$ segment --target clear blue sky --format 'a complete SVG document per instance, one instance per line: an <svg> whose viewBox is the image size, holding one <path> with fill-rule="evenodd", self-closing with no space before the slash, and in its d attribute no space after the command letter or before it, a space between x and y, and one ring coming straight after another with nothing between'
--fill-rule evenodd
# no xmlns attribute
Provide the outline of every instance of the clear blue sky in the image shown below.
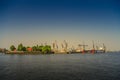
<svg viewBox="0 0 120 80"><path fill-rule="evenodd" d="M97 43L105 43L108 49L115 50L120 50L120 1L118 0L0 0L0 47L2 48L6 47L7 49L11 44L17 45L20 43L22 43L26 45L30 45L30 46L46 42L51 43L55 40L59 41L57 42L61 42L64 40L68 41L71 45L73 45L77 46L78 43L82 43L82 41L87 42L85 43L91 45L91 40L93 40Z"/></svg>

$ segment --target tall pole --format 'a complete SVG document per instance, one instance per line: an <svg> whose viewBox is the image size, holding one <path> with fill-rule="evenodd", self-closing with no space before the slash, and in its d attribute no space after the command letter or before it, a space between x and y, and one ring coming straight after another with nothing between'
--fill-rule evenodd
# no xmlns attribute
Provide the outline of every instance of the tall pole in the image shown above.
<svg viewBox="0 0 120 80"><path fill-rule="evenodd" d="M92 41L93 45L93 48L91 52L93 55L95 52L95 50L94 41Z"/></svg>
<svg viewBox="0 0 120 80"><path fill-rule="evenodd" d="M67 51L67 49L68 45L66 41L64 40L65 47L65 51Z"/></svg>
<svg viewBox="0 0 120 80"><path fill-rule="evenodd" d="M104 54L106 50L105 44L104 46L104 42L103 44Z"/></svg>
<svg viewBox="0 0 120 80"><path fill-rule="evenodd" d="M87 46L89 45L85 45L84 40L83 42L83 53L85 53L85 46Z"/></svg>
<svg viewBox="0 0 120 80"><path fill-rule="evenodd" d="M85 50L85 44L83 40L83 50Z"/></svg>
<svg viewBox="0 0 120 80"><path fill-rule="evenodd" d="M92 41L93 45L93 49L95 49L94 42L95 41Z"/></svg>

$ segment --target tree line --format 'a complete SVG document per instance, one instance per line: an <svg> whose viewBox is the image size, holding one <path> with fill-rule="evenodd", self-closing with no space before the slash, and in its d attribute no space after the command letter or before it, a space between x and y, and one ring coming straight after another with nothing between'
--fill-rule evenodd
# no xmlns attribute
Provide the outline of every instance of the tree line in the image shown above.
<svg viewBox="0 0 120 80"><path fill-rule="evenodd" d="M33 52L34 51L39 51L43 53L47 53L51 52L51 46L49 45L43 45L45 46L41 45L40 46L38 45L30 47L28 46L26 47L25 45L24 47L22 43L20 43L17 48L13 45L10 46L10 50L13 51L29 51L28 48L31 48Z"/></svg>

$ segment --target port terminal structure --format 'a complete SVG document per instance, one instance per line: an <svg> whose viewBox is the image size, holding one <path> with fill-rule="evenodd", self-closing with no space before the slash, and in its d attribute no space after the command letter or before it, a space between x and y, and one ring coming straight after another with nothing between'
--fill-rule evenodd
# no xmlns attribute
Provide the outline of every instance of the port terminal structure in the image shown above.
<svg viewBox="0 0 120 80"><path fill-rule="evenodd" d="M99 53L105 53L106 51L106 47L103 42L102 47L100 47L96 45L96 48L93 40L92 43L93 44L91 49L87 49L85 48L89 45L86 45L83 41L83 44L78 44L78 48L77 49L73 48L69 48L68 50L68 43L64 40L62 44L61 42L61 50L58 49L58 46L57 41L54 42L52 46L53 46L53 47L52 51L56 54L61 53L59 54L64 53L70 54L75 53L84 53L82 54L87 53L92 53L90 54Z"/></svg>

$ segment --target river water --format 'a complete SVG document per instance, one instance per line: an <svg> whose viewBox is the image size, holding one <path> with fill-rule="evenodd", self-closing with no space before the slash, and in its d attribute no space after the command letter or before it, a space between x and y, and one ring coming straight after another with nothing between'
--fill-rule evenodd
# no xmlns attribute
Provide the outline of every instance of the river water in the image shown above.
<svg viewBox="0 0 120 80"><path fill-rule="evenodd" d="M17 54L13 55L0 53L0 80L120 80L120 53L113 53L95 54L57 54L39 55L19 55Z"/></svg>

